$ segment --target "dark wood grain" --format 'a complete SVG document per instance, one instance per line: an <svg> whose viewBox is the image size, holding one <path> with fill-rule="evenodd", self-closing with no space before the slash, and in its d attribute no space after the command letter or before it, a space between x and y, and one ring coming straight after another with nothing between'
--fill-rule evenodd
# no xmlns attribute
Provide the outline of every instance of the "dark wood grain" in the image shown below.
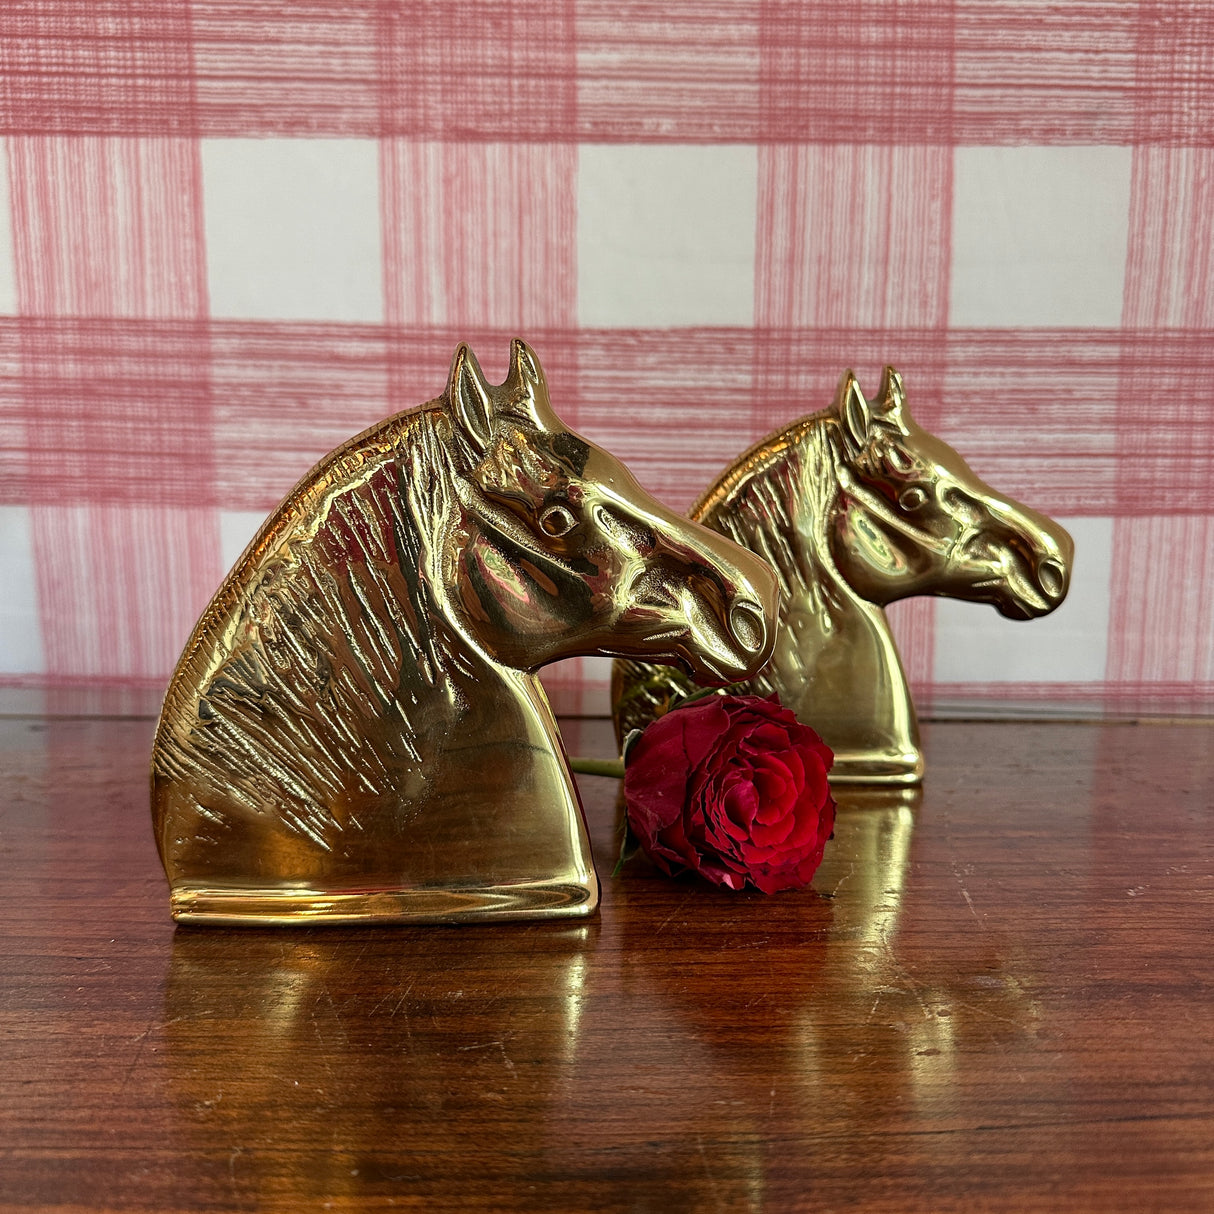
<svg viewBox="0 0 1214 1214"><path fill-rule="evenodd" d="M1212 972L1214 729L1207 725L937 724L926 731L930 775L921 804L847 803L812 891L767 898L668 880L637 860L613 878L617 787L607 779L582 779L604 890L601 915L585 926L174 931L149 828L146 782L150 721L12 719L0 722L0 1206L6 1209L275 1210L522 1210L1207 1211L1214 1207L1214 983ZM610 745L605 722L568 724L571 749L604 755Z"/></svg>

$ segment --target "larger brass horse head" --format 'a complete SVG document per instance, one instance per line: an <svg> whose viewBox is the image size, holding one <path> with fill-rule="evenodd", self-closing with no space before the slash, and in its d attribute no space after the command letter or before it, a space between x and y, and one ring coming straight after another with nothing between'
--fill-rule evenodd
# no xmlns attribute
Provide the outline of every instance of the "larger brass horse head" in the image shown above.
<svg viewBox="0 0 1214 1214"><path fill-rule="evenodd" d="M905 675L883 608L895 600L925 593L988 602L1010 618L1031 619L1060 605L1068 589L1074 545L1065 531L1050 519L998 493L979 479L955 450L913 422L899 375L887 366L878 397L870 404L851 370L843 375L833 405L766 437L727 468L689 514L766 557L777 571L783 591L779 629L772 661L747 687L761 694L776 693L802 720L816 728L836 752L832 781L917 784L923 771L916 718ZM619 735L644 725L690 686L678 673L637 662L619 662L612 682Z"/></svg>
<svg viewBox="0 0 1214 1214"><path fill-rule="evenodd" d="M577 795L536 669L558 658L590 652L679 661L706 681L721 683L758 672L773 646L777 591L770 569L726 539L673 514L643 492L619 461L569 431L553 413L538 360L517 340L504 384L489 385L467 347L457 349L444 397L372 427L325 458L296 486L250 544L198 622L168 689L153 752L152 817L178 920L258 922L467 919L588 914L597 902L597 887Z"/></svg>

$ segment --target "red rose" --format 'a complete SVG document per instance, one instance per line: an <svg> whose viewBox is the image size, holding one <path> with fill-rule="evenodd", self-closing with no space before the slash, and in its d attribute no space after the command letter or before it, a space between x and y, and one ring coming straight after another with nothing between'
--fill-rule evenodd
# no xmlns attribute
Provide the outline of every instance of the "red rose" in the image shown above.
<svg viewBox="0 0 1214 1214"><path fill-rule="evenodd" d="M689 869L718 884L740 890L748 881L767 894L808 884L821 861L824 847L833 830L836 809L826 780L834 755L818 735L773 697L709 696L675 709L653 722L629 749L624 779L628 825L651 860L669 874Z"/></svg>

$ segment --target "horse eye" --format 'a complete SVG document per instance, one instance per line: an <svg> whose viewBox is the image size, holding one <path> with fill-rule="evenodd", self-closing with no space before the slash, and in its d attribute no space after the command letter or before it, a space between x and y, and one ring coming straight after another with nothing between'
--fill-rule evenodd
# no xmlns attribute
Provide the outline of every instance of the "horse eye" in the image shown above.
<svg viewBox="0 0 1214 1214"><path fill-rule="evenodd" d="M899 505L904 511L911 512L918 510L925 505L928 499L927 493L921 488L917 486L911 486L903 491L899 497Z"/></svg>
<svg viewBox="0 0 1214 1214"><path fill-rule="evenodd" d="M545 509L539 517L539 525L545 533L554 538L559 538L567 534L577 526L578 520L566 506L557 504Z"/></svg>

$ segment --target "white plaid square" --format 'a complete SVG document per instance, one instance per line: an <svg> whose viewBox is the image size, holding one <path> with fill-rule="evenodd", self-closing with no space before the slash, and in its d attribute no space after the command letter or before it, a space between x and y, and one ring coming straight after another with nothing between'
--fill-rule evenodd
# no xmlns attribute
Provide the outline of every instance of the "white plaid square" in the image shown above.
<svg viewBox="0 0 1214 1214"><path fill-rule="evenodd" d="M1119 325L1121 317L1129 214L1131 151L1128 147L958 147L954 155L953 242L950 322L962 327L1098 327Z"/></svg>
<svg viewBox="0 0 1214 1214"><path fill-rule="evenodd" d="M580 150L578 182L579 323L589 327L751 325L754 314L754 267L757 152L753 146L665 145L584 145Z"/></svg>
<svg viewBox="0 0 1214 1214"><path fill-rule="evenodd" d="M207 265L211 313L217 317L378 322L383 316L377 144L370 140L322 139L206 139L202 143Z"/></svg>
<svg viewBox="0 0 1214 1214"><path fill-rule="evenodd" d="M0 673L40 673L45 669L36 584L36 568L30 512L27 507L0 505L0 585L5 588L0 597Z"/></svg>

